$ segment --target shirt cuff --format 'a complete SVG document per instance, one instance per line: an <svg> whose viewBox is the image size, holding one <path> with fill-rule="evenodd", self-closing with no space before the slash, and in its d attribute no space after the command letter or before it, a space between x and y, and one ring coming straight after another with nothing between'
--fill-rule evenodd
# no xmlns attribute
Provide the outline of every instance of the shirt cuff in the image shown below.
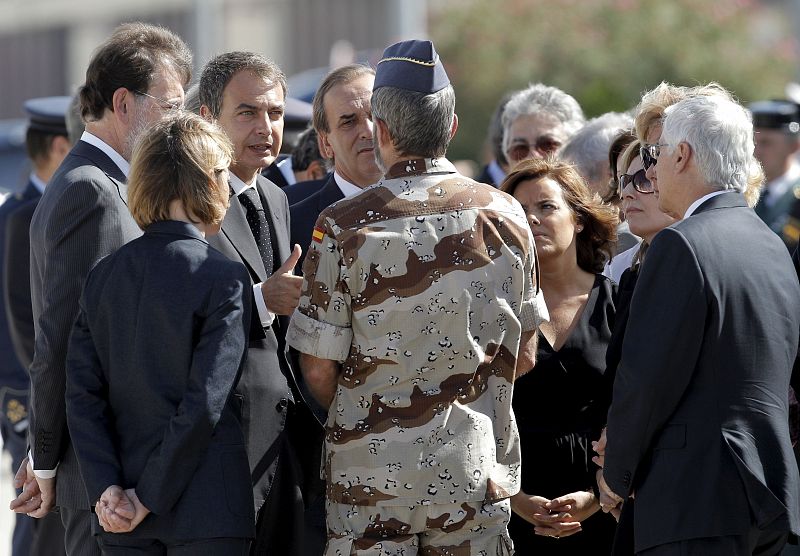
<svg viewBox="0 0 800 556"><path fill-rule="evenodd" d="M253 289L256 307L262 327L267 327L271 326L275 318L275 314L269 311L266 306L261 289L263 282L254 284Z"/></svg>
<svg viewBox="0 0 800 556"><path fill-rule="evenodd" d="M286 340L289 345L301 352L318 358L342 362L346 359L350 351L353 335L352 329L348 327L343 327L315 320L295 309L286 334Z"/></svg>
<svg viewBox="0 0 800 556"><path fill-rule="evenodd" d="M529 331L537 329L543 322L549 321L549 312L546 305L542 291L540 290L533 299L523 302L520 313L520 320L523 331Z"/></svg>
<svg viewBox="0 0 800 556"><path fill-rule="evenodd" d="M57 467L53 469L45 470L35 469L33 456L31 451L29 449L28 456L29 462L33 470L36 477L42 479L52 479L56 477Z"/></svg>

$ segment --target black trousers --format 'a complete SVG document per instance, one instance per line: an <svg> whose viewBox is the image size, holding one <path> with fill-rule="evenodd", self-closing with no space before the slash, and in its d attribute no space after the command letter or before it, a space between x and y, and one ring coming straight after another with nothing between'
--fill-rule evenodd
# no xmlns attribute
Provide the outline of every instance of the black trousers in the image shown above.
<svg viewBox="0 0 800 556"><path fill-rule="evenodd" d="M95 517L91 511L87 510L79 510L62 506L59 509L61 516L61 520L65 530L64 545L67 556L100 556L101 554L98 542L92 531L92 523Z"/></svg>
<svg viewBox="0 0 800 556"><path fill-rule="evenodd" d="M789 537L789 532L761 531L754 529L747 535L727 536L692 539L657 546L637 553L640 556L779 556Z"/></svg>
<svg viewBox="0 0 800 556"><path fill-rule="evenodd" d="M165 543L154 539L138 539L120 535L118 539L100 538L99 542L102 549L102 554L114 556L248 556L250 540L239 538L225 538L179 541Z"/></svg>

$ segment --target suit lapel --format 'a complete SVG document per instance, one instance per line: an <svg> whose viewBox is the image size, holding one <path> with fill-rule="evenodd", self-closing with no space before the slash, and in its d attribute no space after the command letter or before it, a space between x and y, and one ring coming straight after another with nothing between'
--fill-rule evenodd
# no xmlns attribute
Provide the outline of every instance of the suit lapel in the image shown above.
<svg viewBox="0 0 800 556"><path fill-rule="evenodd" d="M332 204L344 198L345 197L336 183L333 173L331 175L328 181L320 191L318 198L318 213L321 213L326 208Z"/></svg>
<svg viewBox="0 0 800 556"><path fill-rule="evenodd" d="M233 195L230 200L230 205L222 224L221 230L242 258L257 276L259 282L266 280L266 272L256 243L246 219L246 213L237 196Z"/></svg>
<svg viewBox="0 0 800 556"><path fill-rule="evenodd" d="M290 254L288 230L289 226L282 208L285 203L278 195L286 195L270 187L264 187L263 176L258 176L256 184L257 189L262 199L262 203L266 202L265 207L268 216L271 220L271 230L275 235L275 243L277 246L279 265L287 260Z"/></svg>
<svg viewBox="0 0 800 556"><path fill-rule="evenodd" d="M104 153L96 147L84 141L79 141L73 148L72 153L90 160L92 164L102 170L114 184L119 195L124 204L127 206L127 180L121 169Z"/></svg>

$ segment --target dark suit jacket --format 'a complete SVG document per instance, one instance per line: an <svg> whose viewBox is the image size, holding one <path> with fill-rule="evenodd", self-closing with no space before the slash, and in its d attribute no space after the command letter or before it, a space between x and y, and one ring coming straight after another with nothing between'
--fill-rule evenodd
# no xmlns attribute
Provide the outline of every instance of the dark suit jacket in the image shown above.
<svg viewBox="0 0 800 556"><path fill-rule="evenodd" d="M131 535L137 537L180 540L219 537L253 537L253 509L247 459L239 412L231 395L244 361L249 323L249 278L245 268L210 247L196 227L184 222L164 221L150 225L142 238L135 239L98 263L90 273L80 299L80 311L71 335L67 361L66 407L70 433L90 500L97 500L110 484L135 489L141 501L152 513Z"/></svg>
<svg viewBox="0 0 800 556"><path fill-rule="evenodd" d="M28 233L30 218L25 222L13 216L22 208L32 202L34 207L41 194L33 184L29 183L24 190L8 198L0 206L0 263L2 269L3 295L0 301L0 353L6 354L0 362L0 388L5 387L21 392L29 389L29 380L27 369L31 359L23 355L28 351L32 351L33 336L31 322L29 278L27 259L29 242ZM4 407L0 399L0 408Z"/></svg>
<svg viewBox="0 0 800 556"><path fill-rule="evenodd" d="M31 299L30 276L30 242L29 233L31 219L41 196L37 190L37 195L20 205L9 215L6 227L6 241L5 262L3 267L4 291L9 330L17 358L26 369L30 366L33 358L34 344L34 329ZM30 384L27 371L24 376L26 384Z"/></svg>
<svg viewBox="0 0 800 556"><path fill-rule="evenodd" d="M287 197L289 205L291 206L300 202L319 191L334 175L330 173L323 178L318 180L312 180L297 182L294 184L286 186L283 190Z"/></svg>
<svg viewBox="0 0 800 556"><path fill-rule="evenodd" d="M89 509L89 502L70 443L67 427L64 397L65 387L65 364L69 332L78 312L78 301L85 278L96 262L142 234L127 209L125 177L113 161L95 147L80 140L65 159L49 183L34 213L31 225L31 286L35 336L34 358L30 368L32 394L31 441L35 469L53 469L58 463L57 504L73 508Z"/></svg>
<svg viewBox="0 0 800 556"><path fill-rule="evenodd" d="M288 362L285 332L289 317L277 317L270 327L262 327L258 313L253 302L247 359L236 393L243 406L243 429L247 443L256 512L262 506L272 486L280 447L281 434L284 430L289 413L293 411L303 424L299 428L309 434L299 441L305 448L314 449L317 442L321 445L322 430L298 395L293 374ZM267 276L255 241L246 220L245 211L237 196L233 196L220 233L209 238L209 243L231 259L243 262L250 275L250 293L254 284L263 282ZM271 222L271 234L276 248L274 260L278 266L289 257L289 212L286 197L279 188L260 175L256 185ZM311 462L316 456L309 454L304 461L318 470L319 459Z"/></svg>
<svg viewBox="0 0 800 556"><path fill-rule="evenodd" d="M788 392L790 372L797 353L800 328L800 286L784 244L747 206L741 194L728 192L705 201L693 215L659 233L649 249L634 292L609 414L604 476L612 490L624 496L635 490L635 550L692 538L745 534L754 528L800 533L799 482L788 430Z"/></svg>
<svg viewBox="0 0 800 556"><path fill-rule="evenodd" d="M296 268L299 274L302 275L302 264L309 247L313 230L320 213L329 206L344 197L335 180L332 173L324 185L315 193L296 204L290 206L291 220L291 245L299 244L303 250L303 254Z"/></svg>

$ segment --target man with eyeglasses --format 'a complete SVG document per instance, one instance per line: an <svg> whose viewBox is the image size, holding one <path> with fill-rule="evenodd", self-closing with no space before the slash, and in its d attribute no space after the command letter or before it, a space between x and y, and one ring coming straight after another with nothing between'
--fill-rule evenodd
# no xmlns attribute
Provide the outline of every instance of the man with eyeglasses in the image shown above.
<svg viewBox="0 0 800 556"><path fill-rule="evenodd" d="M634 540L636 553L645 556L676 555L779 555L790 534L800 534L800 481L788 429L788 391L792 367L797 355L800 324L800 285L783 242L749 208L742 194L755 161L751 119L743 107L723 95L690 97L666 108L660 143L646 146L641 153L656 177L653 183L661 211L682 220L658 232L650 246L633 297L607 423L607 443L602 475L616 503L635 494Z"/></svg>
<svg viewBox="0 0 800 556"><path fill-rule="evenodd" d="M192 55L182 39L164 28L140 23L120 25L94 54L79 92L82 116L87 129L49 182L31 220L31 286L35 336L34 354L30 369L32 396L30 412L30 453L17 474L17 483L25 489L11 504L14 511L42 518L57 504L65 530L65 547L67 555L100 555L100 547L91 532L99 526L80 474L67 429L64 397L68 337L78 310L78 300L85 277L96 262L142 233L131 217L126 204L126 176L137 135L165 112L183 104L184 88L191 77Z"/></svg>
<svg viewBox="0 0 800 556"><path fill-rule="evenodd" d="M538 83L515 93L506 105L502 115L503 131L503 148L511 168L521 161L531 158L542 158L553 155L559 150L574 133L584 125L585 119L582 109L576 100L571 96L557 88Z"/></svg>

